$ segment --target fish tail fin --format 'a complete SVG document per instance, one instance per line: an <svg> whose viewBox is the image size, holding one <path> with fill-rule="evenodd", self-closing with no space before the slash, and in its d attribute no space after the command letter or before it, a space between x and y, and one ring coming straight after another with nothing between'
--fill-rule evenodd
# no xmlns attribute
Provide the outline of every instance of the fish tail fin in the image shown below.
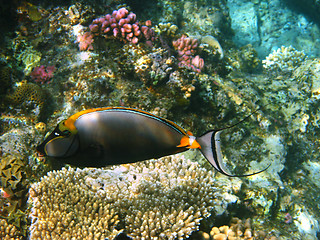
<svg viewBox="0 0 320 240"><path fill-rule="evenodd" d="M223 130L219 129L221 130L212 130L207 132L201 136L197 138L197 142L199 143L201 147L200 150L204 156L215 169L219 172L227 176L232 177L240 177L251 176L262 172L266 170L270 165L264 169L260 171L249 174L239 175L233 175L227 172L222 160L221 145L220 139L220 135Z"/></svg>

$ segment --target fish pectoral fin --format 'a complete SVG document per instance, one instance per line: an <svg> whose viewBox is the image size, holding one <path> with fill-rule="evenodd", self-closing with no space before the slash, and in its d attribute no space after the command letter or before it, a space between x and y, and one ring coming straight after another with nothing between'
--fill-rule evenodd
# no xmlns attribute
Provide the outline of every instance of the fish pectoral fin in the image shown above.
<svg viewBox="0 0 320 240"><path fill-rule="evenodd" d="M176 146L179 147L190 147L190 143L189 138L188 136L183 136L180 141L180 144Z"/></svg>

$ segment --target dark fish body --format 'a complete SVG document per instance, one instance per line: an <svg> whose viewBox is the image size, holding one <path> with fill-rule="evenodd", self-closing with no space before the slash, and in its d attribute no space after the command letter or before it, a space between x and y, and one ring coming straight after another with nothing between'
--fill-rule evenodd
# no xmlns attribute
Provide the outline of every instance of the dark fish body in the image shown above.
<svg viewBox="0 0 320 240"><path fill-rule="evenodd" d="M98 167L115 164L130 163L153 158L157 158L188 150L187 148L176 148L180 143L181 138L186 134L177 128L170 126L165 122L159 118L155 118L150 115L135 111L107 109L107 110L91 112L80 116L75 122L75 126L78 130L79 151L76 154L65 159L65 161L79 165L94 167Z"/></svg>
<svg viewBox="0 0 320 240"><path fill-rule="evenodd" d="M222 161L219 136L221 131L212 130L197 138L173 122L141 110L121 107L108 107L85 110L77 113L65 120L59 123L53 132L46 138L44 142L37 147L37 151L43 155L59 159L66 163L76 166L87 167L100 167L111 165L136 162L166 156L185 151L191 148L198 148L215 169L224 174L230 176L222 167Z"/></svg>

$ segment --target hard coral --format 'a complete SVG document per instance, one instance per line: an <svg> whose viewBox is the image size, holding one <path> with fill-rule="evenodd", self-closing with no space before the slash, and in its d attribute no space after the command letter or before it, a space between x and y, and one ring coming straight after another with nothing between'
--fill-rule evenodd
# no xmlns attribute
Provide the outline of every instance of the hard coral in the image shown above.
<svg viewBox="0 0 320 240"><path fill-rule="evenodd" d="M12 224L8 223L6 219L4 219L0 218L0 239L5 240L20 240L25 239L17 227Z"/></svg>
<svg viewBox="0 0 320 240"><path fill-rule="evenodd" d="M291 46L287 47L283 46L282 47L275 50L267 56L265 60L262 61L263 65L263 67L271 72L274 71L291 72L296 68L303 62L306 57L306 56L303 51L299 51L294 48Z"/></svg>
<svg viewBox="0 0 320 240"><path fill-rule="evenodd" d="M25 214L20 209L24 210L25 208L28 184L25 172L26 168L24 162L19 158L21 157L9 154L5 154L4 156L1 156L0 171L0 177L1 179L0 184L1 190L5 193L0 199L0 214L2 218L5 218L8 225L14 225L10 227L13 230L19 232L19 234L26 235L26 218ZM0 224L0 229L2 224L6 224L2 221ZM0 230L0 237L2 235Z"/></svg>
<svg viewBox="0 0 320 240"><path fill-rule="evenodd" d="M89 50L93 50L93 49L92 43L94 42L93 36L90 32L86 32L83 34L81 34L77 36L77 41L79 44L79 50L82 51Z"/></svg>
<svg viewBox="0 0 320 240"><path fill-rule="evenodd" d="M154 36L153 35L153 30L149 28L151 21L146 21L146 25L142 25L136 20L136 16L134 13L130 12L125 8L121 8L118 10L114 10L112 14L108 14L102 17L93 20L92 24L89 25L89 29L94 36L98 36L99 35L107 38L111 37L119 39L126 42L131 42L135 44L138 43L139 39L144 38L148 41L152 41Z"/></svg>
<svg viewBox="0 0 320 240"><path fill-rule="evenodd" d="M48 66L46 67L42 65L38 67L36 67L34 68L30 75L32 79L36 82L38 82L42 84L46 83L50 83L51 80L53 76L53 74L55 70L55 66Z"/></svg>
<svg viewBox="0 0 320 240"><path fill-rule="evenodd" d="M230 222L230 226L225 225L218 228L219 227L213 227L210 232L210 239L221 240L248 240L259 239L274 240L278 239L276 237L272 235L272 233L267 235L265 232L261 231L254 231L253 228L252 224L252 220L249 218L243 221L237 217L233 217Z"/></svg>
<svg viewBox="0 0 320 240"><path fill-rule="evenodd" d="M152 160L128 165L116 166L110 169L77 169L69 168L51 172L39 182L32 185L30 192L30 200L32 207L30 215L32 219L30 239L53 239L58 236L65 239L71 238L82 239L86 238L103 239L107 238L111 239L122 230L130 237L134 239L182 239L187 237L198 228L200 220L209 216L213 207L225 205L217 198L220 194L212 172L200 167L198 163L187 160L178 155L172 157L167 157L157 160Z"/></svg>
<svg viewBox="0 0 320 240"><path fill-rule="evenodd" d="M198 41L197 39L193 39L184 35L178 39L177 40L172 42L172 43L174 47L178 52L178 54L179 66L188 68L197 72L201 72L204 66L204 60L198 55L195 56L197 49L198 45Z"/></svg>
<svg viewBox="0 0 320 240"><path fill-rule="evenodd" d="M34 111L36 119L37 118L41 118L44 109L44 105L46 101L46 96L43 89L39 86L38 85L33 83L29 83L22 81L12 94L8 94L6 97L6 101L11 105L16 107L17 110L19 108L18 107L24 111L21 112L30 113L32 109L33 112Z"/></svg>

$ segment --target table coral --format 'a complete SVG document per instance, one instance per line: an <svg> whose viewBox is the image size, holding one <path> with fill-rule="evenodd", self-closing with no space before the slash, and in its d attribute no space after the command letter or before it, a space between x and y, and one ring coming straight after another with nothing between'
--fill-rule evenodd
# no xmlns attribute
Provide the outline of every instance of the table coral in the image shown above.
<svg viewBox="0 0 320 240"><path fill-rule="evenodd" d="M198 163L187 160L181 155L126 165L112 167L111 169L82 169L64 168L60 171L54 171L49 173L38 182L31 186L29 200L32 205L30 217L32 218L30 239L53 239L58 236L65 239L82 239L89 236L96 239L114 238L119 232L124 231L128 236L134 239L182 239L189 236L192 232L198 229L200 220L210 215L212 209L216 206L220 207L225 205L220 199L220 192L212 172L200 167Z"/></svg>

